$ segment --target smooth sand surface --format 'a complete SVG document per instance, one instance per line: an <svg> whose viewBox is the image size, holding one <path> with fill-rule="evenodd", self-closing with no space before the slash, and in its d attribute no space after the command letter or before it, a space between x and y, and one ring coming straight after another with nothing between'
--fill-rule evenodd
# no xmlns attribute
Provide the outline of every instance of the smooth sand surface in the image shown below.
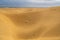
<svg viewBox="0 0 60 40"><path fill-rule="evenodd" d="M0 8L0 40L60 40L60 7L53 7L51 8Z"/></svg>

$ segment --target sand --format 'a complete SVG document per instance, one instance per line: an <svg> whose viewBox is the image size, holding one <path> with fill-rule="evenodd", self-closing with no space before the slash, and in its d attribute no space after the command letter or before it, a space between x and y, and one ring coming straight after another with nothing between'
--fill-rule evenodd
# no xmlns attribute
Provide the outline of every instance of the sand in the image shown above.
<svg viewBox="0 0 60 40"><path fill-rule="evenodd" d="M60 40L60 7L51 7L49 8L0 8L0 40Z"/></svg>

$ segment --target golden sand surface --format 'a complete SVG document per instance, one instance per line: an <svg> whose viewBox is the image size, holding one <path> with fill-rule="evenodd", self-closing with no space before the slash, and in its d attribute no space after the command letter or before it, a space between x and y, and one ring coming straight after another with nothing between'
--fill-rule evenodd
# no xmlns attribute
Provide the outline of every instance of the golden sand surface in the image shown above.
<svg viewBox="0 0 60 40"><path fill-rule="evenodd" d="M49 8L0 8L0 40L60 40L60 7L51 7Z"/></svg>

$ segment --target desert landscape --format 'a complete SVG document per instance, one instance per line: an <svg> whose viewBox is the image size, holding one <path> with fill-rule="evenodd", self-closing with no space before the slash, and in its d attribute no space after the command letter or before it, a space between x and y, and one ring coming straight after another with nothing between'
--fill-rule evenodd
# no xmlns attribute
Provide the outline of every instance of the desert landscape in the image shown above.
<svg viewBox="0 0 60 40"><path fill-rule="evenodd" d="M0 8L0 40L60 40L60 5L59 7L55 7L41 8Z"/></svg>

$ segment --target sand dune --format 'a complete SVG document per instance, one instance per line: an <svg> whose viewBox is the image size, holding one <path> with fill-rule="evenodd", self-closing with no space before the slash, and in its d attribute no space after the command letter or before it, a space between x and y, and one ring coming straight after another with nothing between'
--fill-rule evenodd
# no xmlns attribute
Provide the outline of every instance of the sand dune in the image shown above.
<svg viewBox="0 0 60 40"><path fill-rule="evenodd" d="M60 7L52 7L50 8L0 8L0 40L60 40Z"/></svg>

